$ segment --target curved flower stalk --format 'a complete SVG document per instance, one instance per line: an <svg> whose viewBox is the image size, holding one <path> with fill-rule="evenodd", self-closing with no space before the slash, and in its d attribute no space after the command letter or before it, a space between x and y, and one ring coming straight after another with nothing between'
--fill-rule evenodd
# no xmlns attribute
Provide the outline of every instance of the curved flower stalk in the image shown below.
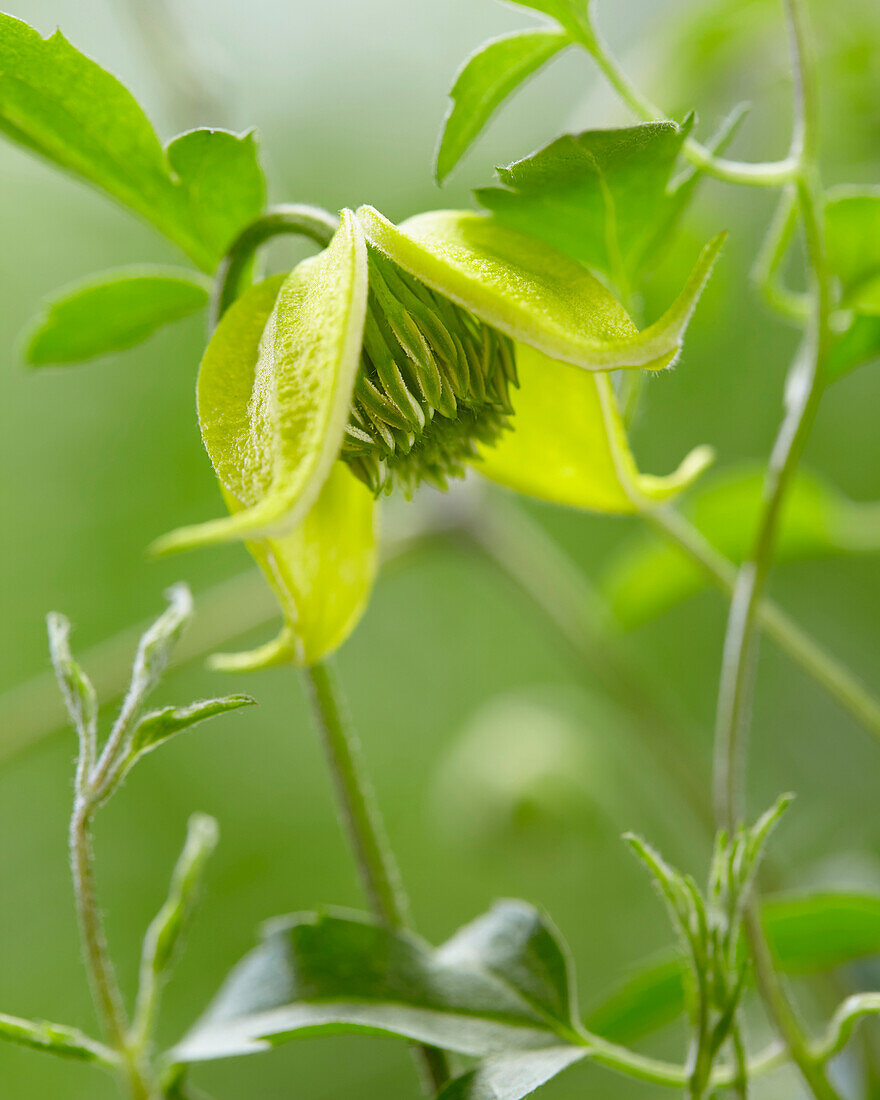
<svg viewBox="0 0 880 1100"><path fill-rule="evenodd" d="M588 270L547 245L482 215L448 210L420 215L397 227L372 208L343 212L330 244L284 277L273 277L247 290L226 312L205 354L198 380L198 408L203 437L232 515L171 533L156 544L159 550L180 549L244 537L280 602L286 624L277 641L252 653L216 659L224 667L249 668L289 660L309 666L344 642L364 610L376 569L375 499L397 487L409 496L422 481L444 489L472 464L493 480L531 496L585 509L629 514L648 501L667 499L692 481L712 458L708 447L696 448L668 478L640 474L627 442L608 370L619 369L662 370L676 361L691 314L723 241L719 236L707 246L678 298L660 320L640 333L620 304Z"/></svg>

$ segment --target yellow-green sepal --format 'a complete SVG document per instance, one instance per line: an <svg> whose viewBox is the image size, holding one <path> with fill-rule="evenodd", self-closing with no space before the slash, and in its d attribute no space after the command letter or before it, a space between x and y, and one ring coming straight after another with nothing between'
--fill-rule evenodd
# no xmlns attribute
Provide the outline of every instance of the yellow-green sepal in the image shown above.
<svg viewBox="0 0 880 1100"><path fill-rule="evenodd" d="M520 389L512 394L515 413L510 428L492 448L482 448L477 468L488 478L526 495L579 509L618 514L632 514L653 503L674 496L692 482L713 460L712 448L699 447L692 451L672 474L664 477L640 474L628 443L610 377L606 372L586 372L549 357L534 348L519 344L516 350Z"/></svg>
<svg viewBox="0 0 880 1100"><path fill-rule="evenodd" d="M621 304L585 267L539 240L511 228L489 216L465 211L437 211L418 215L396 226L371 207L361 207L357 213L368 241L404 269L501 332L554 358L592 371L623 368L664 369L678 356L687 325L726 236L722 233L706 246L680 295L661 319L639 333Z"/></svg>
<svg viewBox="0 0 880 1100"><path fill-rule="evenodd" d="M270 280L246 293L227 311L206 351L199 373L198 404L202 436L220 482L240 507L232 516L172 532L155 545L157 551L181 549L232 539L283 535L296 527L314 503L339 454L350 410L351 394L359 364L367 298L366 246L360 225L350 211L343 211L339 228L326 250L301 262L278 287ZM262 318L257 349L252 338Z"/></svg>
<svg viewBox="0 0 880 1100"><path fill-rule="evenodd" d="M247 671L281 663L312 664L334 652L347 638L363 615L375 577L377 562L375 522L376 506L373 496L342 462L336 462L310 510L294 531L283 537L249 541L246 545L262 569L276 597L285 620L277 639L248 653L213 656L212 666L229 671Z"/></svg>

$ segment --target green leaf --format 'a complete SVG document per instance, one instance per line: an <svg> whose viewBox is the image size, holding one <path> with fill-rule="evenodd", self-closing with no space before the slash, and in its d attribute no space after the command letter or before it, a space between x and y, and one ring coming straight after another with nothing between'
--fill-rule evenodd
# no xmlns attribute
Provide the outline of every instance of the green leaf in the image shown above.
<svg viewBox="0 0 880 1100"><path fill-rule="evenodd" d="M302 914L273 923L262 942L233 970L205 1017L169 1055L175 1061L198 1061L258 1052L295 1037L356 1031L393 1035L474 1056L559 1045L560 1039L515 987L479 965L444 958L443 949L435 950L413 934L385 929L364 918L332 912L328 914Z"/></svg>
<svg viewBox="0 0 880 1100"><path fill-rule="evenodd" d="M880 953L880 896L844 893L829 893L774 899L764 902L762 911L765 929L778 966L784 973L801 974L824 972L851 961ZM638 970L588 1014L585 1024L590 1030L616 1042L629 1043L672 1022L681 1015L685 1007L685 964L681 958L670 955Z"/></svg>
<svg viewBox="0 0 880 1100"><path fill-rule="evenodd" d="M675 212L683 197L674 193L669 181L693 121L691 117L682 125L669 121L645 123L622 129L588 131L561 137L529 157L497 169L503 187L485 188L475 192L478 201L507 225L539 237L577 261L606 273L622 291L630 287L648 260L659 229Z"/></svg>
<svg viewBox="0 0 880 1100"><path fill-rule="evenodd" d="M685 984L687 969L684 959L678 955L670 955L653 964L641 967L619 985L587 1014L585 1024L590 1031L617 1042L630 1043L671 1023L685 1012Z"/></svg>
<svg viewBox="0 0 880 1100"><path fill-rule="evenodd" d="M775 957L786 973L799 974L823 972L850 961L880 954L880 897L874 895L829 892L802 896L783 897L766 901L763 909L766 932Z"/></svg>
<svg viewBox="0 0 880 1100"><path fill-rule="evenodd" d="M52 612L47 617L47 628L51 660L64 703L87 759L93 754L96 739L98 706L95 690L88 676L72 656L69 641L71 627L68 619L60 613Z"/></svg>
<svg viewBox="0 0 880 1100"><path fill-rule="evenodd" d="M445 179L483 129L502 102L520 85L570 43L569 35L552 30L534 29L514 33L485 43L467 59L457 76L450 93L453 102L446 119L436 157L435 174L439 183Z"/></svg>
<svg viewBox="0 0 880 1100"><path fill-rule="evenodd" d="M705 905L692 879L683 875L668 864L656 850L635 834L625 833L623 839L646 868L651 876L663 901L674 929L683 944L693 952L695 966L699 956L699 935L701 928L705 928Z"/></svg>
<svg viewBox="0 0 880 1100"><path fill-rule="evenodd" d="M490 479L529 496L572 507L615 514L632 514L645 501L657 501L675 496L696 478L712 459L711 449L701 446L692 451L673 473L663 478L639 472L628 443L610 378L605 372L587 372L554 360L527 346L516 345L519 388L511 395L515 413L512 426L493 447L481 449L478 469Z"/></svg>
<svg viewBox="0 0 880 1100"><path fill-rule="evenodd" d="M174 732L173 719L166 711L174 712L174 707L148 716L144 730L138 731L146 701L163 676L173 652L193 616L193 599L187 584L179 583L164 592L168 605L165 610L141 635L133 662L130 682L113 726L98 758L93 737L86 747L86 752L81 754L77 781L84 784L92 807L99 805L108 799L139 757L153 747L150 739L155 738L155 743ZM135 750L131 745L136 737L139 743Z"/></svg>
<svg viewBox="0 0 880 1100"><path fill-rule="evenodd" d="M47 302L45 311L30 333L25 350L25 361L34 366L79 362L131 347L145 340L160 327L190 315L205 307L208 301L208 289L188 272L169 269L125 268L107 272L59 292Z"/></svg>
<svg viewBox="0 0 880 1100"><path fill-rule="evenodd" d="M500 1057L486 1058L475 1068L453 1080L440 1092L438 1100L521 1100L576 1062L588 1056L588 1050L571 1046L562 1046Z"/></svg>
<svg viewBox="0 0 880 1100"><path fill-rule="evenodd" d="M620 367L662 369L670 364L679 353L687 325L723 243L723 233L706 246L679 297L658 321L638 333L622 306L586 268L540 240L500 223L497 219L462 211L436 211L416 216L396 227L370 206L357 211L369 242L414 276L507 335L552 357L593 371Z"/></svg>
<svg viewBox="0 0 880 1100"><path fill-rule="evenodd" d="M603 1059L603 1046L572 1028L572 978L565 946L548 920L523 902L502 902L436 950L411 933L389 930L353 913L302 914L269 924L262 943L236 966L205 1016L168 1056L178 1062L209 1060L263 1051L292 1038L357 1031L396 1036L489 1060L447 1087L445 1100L517 1100L583 1056ZM850 894L828 894L766 901L762 913L769 941L783 973L820 971L880 951L880 897ZM679 1016L684 1008L684 963L675 956L643 971L590 1015L587 1027L609 1040L630 1041Z"/></svg>
<svg viewBox="0 0 880 1100"><path fill-rule="evenodd" d="M174 868L167 898L145 933L142 950L137 1001L132 1030L133 1040L142 1046L151 1042L157 1016L162 987L167 981L196 906L206 863L215 849L219 838L218 824L214 818L203 814L195 814L189 819L185 844Z"/></svg>
<svg viewBox="0 0 880 1100"><path fill-rule="evenodd" d="M859 308L861 295L864 294L869 307L877 308L878 289L876 281L880 275L880 188L866 189L841 187L831 190L826 207L826 233L828 261L831 268L842 282L844 306Z"/></svg>
<svg viewBox="0 0 880 1100"><path fill-rule="evenodd" d="M826 238L829 265L841 284L841 307L851 311L849 323L835 339L826 366L827 381L834 381L857 367L880 357L880 188L840 187L830 190L826 210Z"/></svg>
<svg viewBox="0 0 880 1100"><path fill-rule="evenodd" d="M189 820L185 845L173 871L168 897L157 915L151 923L145 938L141 970L148 969L154 980L165 973L171 966L187 923L195 906L205 865L215 849L219 838L218 822L208 815L195 814Z"/></svg>
<svg viewBox="0 0 880 1100"><path fill-rule="evenodd" d="M862 312L855 315L846 330L836 338L829 353L825 369L826 377L829 382L835 381L857 368L880 358L880 317Z"/></svg>
<svg viewBox="0 0 880 1100"><path fill-rule="evenodd" d="M130 699L145 700L159 682L164 673L171 655L181 636L191 620L194 612L192 596L187 585L180 583L171 587L165 594L169 606L144 633L140 639L133 664L131 682L123 709L127 709Z"/></svg>
<svg viewBox="0 0 880 1100"><path fill-rule="evenodd" d="M178 733L216 716L247 706L254 705L256 701L248 695L231 695L224 697L199 701L183 707L169 706L150 712L141 719L135 729L130 746L132 755L139 757L151 751Z"/></svg>
<svg viewBox="0 0 880 1100"><path fill-rule="evenodd" d="M703 893L690 875L684 875L668 864L656 851L635 835L627 833L624 838L652 876L688 962L689 974L682 968L678 976L679 991L673 990L673 1004L685 999L692 1023L706 1019L711 1030L713 1056L724 1044L734 1024L747 973L747 954L739 950L741 926L746 903L768 837L792 800L793 795L784 795L752 826L739 825L730 835L723 830L716 833L707 890ZM652 997L651 1010L657 1008Z"/></svg>
<svg viewBox="0 0 880 1100"><path fill-rule="evenodd" d="M14 141L94 185L145 218L180 247L201 269L212 271L234 235L259 213L264 203L264 187L252 134L241 137L219 130L199 130L173 141L166 155L152 126L137 102L117 79L73 47L58 30L45 40L25 22L0 13L0 130Z"/></svg>
<svg viewBox="0 0 880 1100"><path fill-rule="evenodd" d="M351 404L351 394L359 364L367 297L366 247L360 225L350 211L343 211L340 226L327 249L301 262L280 285L271 279L241 297L225 314L206 351L199 373L197 400L203 439L234 515L169 534L155 544L156 551L189 548L235 538L282 536L294 530L315 502L339 454ZM254 335L260 338L255 359Z"/></svg>
<svg viewBox="0 0 880 1100"><path fill-rule="evenodd" d="M239 135L220 129L201 128L186 132L173 139L166 148L167 164L187 194L191 223L200 241L204 241L218 260L241 230L261 213L265 203L265 183L254 132Z"/></svg>
<svg viewBox="0 0 880 1100"><path fill-rule="evenodd" d="M441 948L438 954L443 963L482 967L507 984L560 1031L576 1028L577 1012L574 967L567 944L546 915L527 903L516 900L504 900L495 904L489 912L464 927Z"/></svg>
<svg viewBox="0 0 880 1100"><path fill-rule="evenodd" d="M45 1021L33 1021L0 1014L0 1039L59 1056L75 1060L100 1064L115 1070L119 1068L119 1057L116 1053L77 1029Z"/></svg>
<svg viewBox="0 0 880 1100"><path fill-rule="evenodd" d="M837 554L872 552L880 550L880 503L856 503L845 498L831 486L810 474L800 473L787 497L781 520L776 554L779 561L793 561ZM600 586L616 619L627 629L649 620L707 586L706 578L681 551L648 535L639 535L625 546L606 571ZM762 500L763 472L750 468L725 472L693 493L683 510L695 527L725 556L740 563L749 551Z"/></svg>

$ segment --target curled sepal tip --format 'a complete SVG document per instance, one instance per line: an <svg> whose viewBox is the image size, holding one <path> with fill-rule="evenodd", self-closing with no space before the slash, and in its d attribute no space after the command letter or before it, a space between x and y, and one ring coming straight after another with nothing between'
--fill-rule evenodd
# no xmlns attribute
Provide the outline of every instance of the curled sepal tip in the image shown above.
<svg viewBox="0 0 880 1100"><path fill-rule="evenodd" d="M224 672L250 672L295 662L296 646L296 639L290 627L285 624L275 639L251 650L238 653L222 653L212 654L208 659L208 667L215 671Z"/></svg>
<svg viewBox="0 0 880 1100"><path fill-rule="evenodd" d="M647 504L674 496L692 482L713 460L712 448L701 446L691 452L672 475L659 477L640 473L627 441L610 376L603 372L583 372L523 345L516 346L520 386L514 397L515 430L504 434L495 447L482 449L478 468L491 479L524 494L571 507L616 514L632 514Z"/></svg>
<svg viewBox="0 0 880 1100"><path fill-rule="evenodd" d="M232 539L282 535L294 528L311 508L340 451L360 357L367 297L366 247L360 225L351 213L343 210L339 228L326 250L299 264L281 284L270 279L243 295L224 317L208 347L200 369L198 388L199 417L203 438L221 484L239 508L232 516L170 533L153 545L159 553ZM253 355L253 331L262 324L257 354Z"/></svg>
<svg viewBox="0 0 880 1100"><path fill-rule="evenodd" d="M397 227L368 205L357 212L368 241L405 270L501 332L552 357L589 370L625 368L663 369L676 358L689 320L726 236L719 234L704 249L683 290L668 311L656 322L639 333L621 304L585 267L543 242L478 213L455 211L437 211L415 216Z"/></svg>
<svg viewBox="0 0 880 1100"><path fill-rule="evenodd" d="M329 655L346 640L364 611L376 572L375 500L369 490L355 477L344 463L335 463L314 504L295 531L280 538L248 541L248 549L259 563L277 599L285 620L277 639L246 654L217 654L210 660L213 667L227 671L249 671L289 662L307 666Z"/></svg>

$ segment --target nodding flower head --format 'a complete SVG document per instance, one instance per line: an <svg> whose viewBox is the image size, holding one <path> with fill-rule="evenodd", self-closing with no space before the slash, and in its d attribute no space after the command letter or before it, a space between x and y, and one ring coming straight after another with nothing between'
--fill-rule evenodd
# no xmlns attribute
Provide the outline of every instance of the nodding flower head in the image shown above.
<svg viewBox="0 0 880 1100"><path fill-rule="evenodd" d="M443 489L471 463L488 477L529 495L585 509L626 513L674 494L691 481L711 458L707 448L698 448L667 478L640 474L630 452L608 371L619 369L661 370L676 361L688 321L722 243L720 236L707 246L680 295L660 320L639 332L619 302L586 268L537 240L472 212L441 211L419 215L397 227L369 206L341 214L338 228L325 250L301 262L289 275L270 278L246 290L224 315L201 361L197 404L202 435L232 515L166 535L156 546L165 551L244 537L280 601L286 625L277 641L252 654L224 660L228 667L252 667L284 659L310 664L341 644L363 612L375 572L374 498L398 487L410 496L422 482Z"/></svg>

